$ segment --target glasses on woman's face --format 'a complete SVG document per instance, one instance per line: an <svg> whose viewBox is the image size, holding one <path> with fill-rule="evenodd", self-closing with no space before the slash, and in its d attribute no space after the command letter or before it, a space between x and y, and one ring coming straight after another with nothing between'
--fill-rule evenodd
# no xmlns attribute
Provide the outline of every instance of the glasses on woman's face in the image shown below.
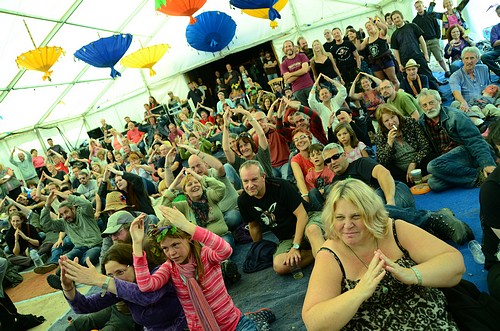
<svg viewBox="0 0 500 331"><path fill-rule="evenodd" d="M336 160L337 160L341 157L343 153L339 153L335 154L330 157L325 159L324 161L324 165L327 165L331 163Z"/></svg>
<svg viewBox="0 0 500 331"><path fill-rule="evenodd" d="M309 137L305 134L304 134L300 136L299 137L294 139L293 141L296 143L300 141L308 138Z"/></svg>
<svg viewBox="0 0 500 331"><path fill-rule="evenodd" d="M126 268L122 269L119 269L117 270L113 273L108 273L107 276L110 277L118 277L123 276L126 271L127 271L130 266L131 265L127 265Z"/></svg>

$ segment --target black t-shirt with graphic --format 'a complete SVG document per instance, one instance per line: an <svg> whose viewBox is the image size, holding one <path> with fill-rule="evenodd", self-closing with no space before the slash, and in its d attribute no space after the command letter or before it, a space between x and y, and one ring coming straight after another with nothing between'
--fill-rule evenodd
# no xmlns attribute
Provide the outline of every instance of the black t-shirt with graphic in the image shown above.
<svg viewBox="0 0 500 331"><path fill-rule="evenodd" d="M261 224L267 225L271 231L275 234L280 241L290 239L294 236L297 222L296 216L293 213L303 201L298 193L288 181L277 178L266 178L266 194L260 199L250 197L245 191L238 199L238 207L245 223L249 223L256 220Z"/></svg>
<svg viewBox="0 0 500 331"><path fill-rule="evenodd" d="M335 44L331 45L330 51L335 59L338 66L345 67L357 67L357 64L353 54L357 50L351 41L345 41L341 44Z"/></svg>

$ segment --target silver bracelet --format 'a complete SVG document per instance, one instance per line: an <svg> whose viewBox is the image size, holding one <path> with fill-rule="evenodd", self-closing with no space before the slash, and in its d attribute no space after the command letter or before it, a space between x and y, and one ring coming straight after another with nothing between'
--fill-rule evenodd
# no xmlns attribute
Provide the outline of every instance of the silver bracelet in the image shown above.
<svg viewBox="0 0 500 331"><path fill-rule="evenodd" d="M412 266L412 267L409 268L414 272L417 279L417 284L418 286L422 286L422 279L421 274L417 268Z"/></svg>

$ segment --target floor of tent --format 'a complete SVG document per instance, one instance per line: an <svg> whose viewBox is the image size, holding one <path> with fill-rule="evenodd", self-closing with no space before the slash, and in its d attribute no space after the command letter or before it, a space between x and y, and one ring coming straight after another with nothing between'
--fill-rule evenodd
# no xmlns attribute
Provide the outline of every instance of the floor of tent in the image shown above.
<svg viewBox="0 0 500 331"><path fill-rule="evenodd" d="M309 279L313 266L304 269L304 278L296 280L289 276L278 276L270 268L251 274L245 274L241 272L242 265L250 244L237 246L232 258L238 265L243 277L239 282L229 287L229 292L237 306L244 312L254 311L264 307L271 308L276 315L277 319L272 325L272 330L305 330L301 317L301 310ZM442 193L431 192L424 195L416 196L416 204L418 209L436 210L447 207L453 210L457 217L467 223L472 229L478 241L482 242L482 235L479 217L479 189L456 189ZM47 322L31 330L51 330L55 331L64 330L67 325L68 316L77 317L70 310L61 292L55 292L15 303L21 313L33 313L46 316ZM467 270L462 278L473 281L481 291L487 291L486 278L487 274L479 264L475 263L468 248L464 245L458 248L464 257ZM440 87L446 105L453 99L448 84ZM268 233L263 237L272 240L277 240L272 234ZM441 80L445 80L442 72L434 73ZM93 292L98 291L84 286L81 290ZM434 65L432 69L436 70Z"/></svg>

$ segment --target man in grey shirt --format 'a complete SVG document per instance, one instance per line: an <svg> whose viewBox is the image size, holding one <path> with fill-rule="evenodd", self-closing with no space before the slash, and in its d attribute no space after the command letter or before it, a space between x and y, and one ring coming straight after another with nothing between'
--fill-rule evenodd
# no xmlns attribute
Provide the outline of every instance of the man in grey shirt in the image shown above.
<svg viewBox="0 0 500 331"><path fill-rule="evenodd" d="M98 188L97 181L94 179L90 179L90 176L88 170L84 169L83 169L79 172L78 177L79 182L80 180L80 184L77 189L77 193L78 193L84 196L88 201L93 202L94 202L96 193Z"/></svg>
<svg viewBox="0 0 500 331"><path fill-rule="evenodd" d="M10 163L17 167L21 173L22 176L25 182L32 181L38 183L38 178L35 167L32 162L32 158L31 154L27 152L18 147L14 147L12 151L9 159ZM18 157L19 161L14 160L14 153L17 148L19 150Z"/></svg>

